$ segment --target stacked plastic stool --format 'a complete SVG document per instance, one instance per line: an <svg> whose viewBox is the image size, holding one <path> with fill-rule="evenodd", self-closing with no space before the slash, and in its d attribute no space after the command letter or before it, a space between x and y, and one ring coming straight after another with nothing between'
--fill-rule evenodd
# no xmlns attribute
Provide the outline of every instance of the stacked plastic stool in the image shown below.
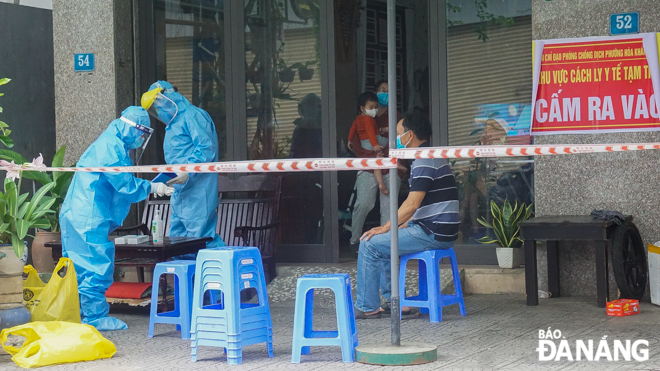
<svg viewBox="0 0 660 371"><path fill-rule="evenodd" d="M154 327L155 323L177 324L177 330L181 330L182 339L190 339L191 310L193 287L193 276L195 272L195 261L180 260L178 261L164 262L156 264L153 274L152 292L148 335L149 339L153 337ZM161 274L174 274L174 311L157 313L160 281Z"/></svg>
<svg viewBox="0 0 660 371"><path fill-rule="evenodd" d="M355 361L355 348L358 344L358 340L349 274L308 274L297 279L292 347L292 363L300 363L301 354L310 354L310 346L340 346L342 351L342 360L347 363ZM313 331L313 299L314 289L326 288L333 290L335 298L336 312L338 331Z"/></svg>
<svg viewBox="0 0 660 371"><path fill-rule="evenodd" d="M401 256L399 278L399 288L405 293L405 283L407 262L412 259L418 259L419 285L419 294L411 297L403 297L400 302L400 307L408 306L420 308L420 313L428 313L430 318L430 322L442 322L442 307L458 303L461 315L465 316L466 312L458 267L455 253L453 248L442 250L430 250L412 254ZM440 262L443 258L449 258L451 265L453 276L455 294L451 295L445 295L441 294L440 276L440 270L439 266Z"/></svg>
<svg viewBox="0 0 660 371"><path fill-rule="evenodd" d="M269 357L273 357L273 340L272 325L264 272L260 252L256 247L224 247L220 249L206 249L199 251L196 262L191 329L192 362L196 362L198 346L209 346L225 348L228 365L242 364L242 348L248 345L266 342ZM241 303L241 290L256 288L258 303ZM219 303L212 301L211 305L203 306L204 293L209 290L220 291L222 294L210 296L220 299Z"/></svg>

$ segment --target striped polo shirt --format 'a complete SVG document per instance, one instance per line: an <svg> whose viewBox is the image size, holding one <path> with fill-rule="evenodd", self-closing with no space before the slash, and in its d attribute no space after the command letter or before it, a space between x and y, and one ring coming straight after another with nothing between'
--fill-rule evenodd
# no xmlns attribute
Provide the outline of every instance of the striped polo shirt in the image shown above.
<svg viewBox="0 0 660 371"><path fill-rule="evenodd" d="M422 226L427 233L433 233L436 239L440 241L453 241L457 239L459 228L459 209L458 192L455 177L446 159L417 159L412 162L411 169L411 176L409 182L411 192L418 191L426 192L421 204L413 216L413 222ZM419 147L429 147L428 143L424 143Z"/></svg>

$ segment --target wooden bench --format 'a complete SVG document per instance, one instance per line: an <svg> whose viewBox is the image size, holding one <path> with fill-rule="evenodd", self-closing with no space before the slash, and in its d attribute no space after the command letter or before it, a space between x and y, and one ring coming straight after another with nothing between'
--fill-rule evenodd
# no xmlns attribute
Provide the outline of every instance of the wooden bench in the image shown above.
<svg viewBox="0 0 660 371"><path fill-rule="evenodd" d="M219 176L218 188L220 200L217 211L218 217L216 232L228 246L251 246L258 247L262 255L267 282L271 281L276 275L275 260L275 249L281 188L281 178L267 175L248 175L234 180L224 176ZM161 213L165 227L165 236L169 236L171 211L170 200L154 199L149 198L145 202L145 206L141 224L131 227L118 228L116 232L124 234L133 234L140 232L147 235L152 234L149 227L157 209ZM139 267L138 276L143 278L143 267ZM129 265L130 263L124 263L120 262L119 265Z"/></svg>
<svg viewBox="0 0 660 371"><path fill-rule="evenodd" d="M277 228L279 224L278 217L281 188L281 178L267 175L249 175L233 180L225 176L219 176L218 190L220 197L218 209L218 221L216 227L216 232L228 246L256 246L261 251L267 283L271 281L276 275L275 260ZM151 235L150 225L157 209L160 213L165 226L165 236L169 237L171 213L171 207L169 199L154 199L150 196L145 202L141 223L131 227L121 227L112 232L120 235L133 234ZM144 283L144 267L154 267L158 261L153 260L137 259L145 256L137 251L134 257L124 251L122 255L125 259L117 259L115 266L136 267L138 271L138 280ZM50 243L46 245L53 248L53 256L61 255L61 243Z"/></svg>

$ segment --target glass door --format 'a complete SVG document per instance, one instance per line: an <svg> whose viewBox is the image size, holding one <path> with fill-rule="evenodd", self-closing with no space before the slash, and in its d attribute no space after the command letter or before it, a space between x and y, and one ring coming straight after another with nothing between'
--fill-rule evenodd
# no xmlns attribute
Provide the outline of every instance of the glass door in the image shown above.
<svg viewBox="0 0 660 371"><path fill-rule="evenodd" d="M325 103L321 88L320 31L320 9L318 0L292 1L244 0L245 27L246 109L247 156L251 160L295 158L323 158L323 132L322 108ZM324 245L324 229L323 172L302 172L298 173L283 174L279 242L283 245Z"/></svg>
<svg viewBox="0 0 660 371"><path fill-rule="evenodd" d="M334 43L333 2L328 0L254 0L234 1L212 0L153 0L140 3L140 24L146 31L140 35L141 70L140 79L168 80L193 104L207 111L215 123L218 135L220 161L271 160L290 158L319 158L336 156L334 125ZM282 178L282 196L280 204L277 260L288 262L332 262L338 259L337 241L330 231L337 228L338 220L327 215L337 215L336 196L336 190L329 185L336 183L337 174L328 172L274 173ZM163 163L161 147L159 157L149 158L150 163ZM162 142L163 128L157 128L157 137ZM142 91L149 87L146 81L140 81Z"/></svg>

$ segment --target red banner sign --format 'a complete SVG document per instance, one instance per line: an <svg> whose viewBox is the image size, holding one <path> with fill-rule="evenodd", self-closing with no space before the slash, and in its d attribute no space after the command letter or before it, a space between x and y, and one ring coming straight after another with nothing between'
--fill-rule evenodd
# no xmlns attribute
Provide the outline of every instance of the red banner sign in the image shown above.
<svg viewBox="0 0 660 371"><path fill-rule="evenodd" d="M590 39L560 43L554 42L536 43L535 48L542 47L542 53L535 49L535 63L536 71L534 111L532 119L532 134L543 134L653 130L660 130L660 117L658 99L654 93L654 81L658 73L656 42L650 44L648 36L641 35L635 39L606 38ZM649 52L654 53L653 58L646 58ZM656 64L649 64L649 60L653 60Z"/></svg>

